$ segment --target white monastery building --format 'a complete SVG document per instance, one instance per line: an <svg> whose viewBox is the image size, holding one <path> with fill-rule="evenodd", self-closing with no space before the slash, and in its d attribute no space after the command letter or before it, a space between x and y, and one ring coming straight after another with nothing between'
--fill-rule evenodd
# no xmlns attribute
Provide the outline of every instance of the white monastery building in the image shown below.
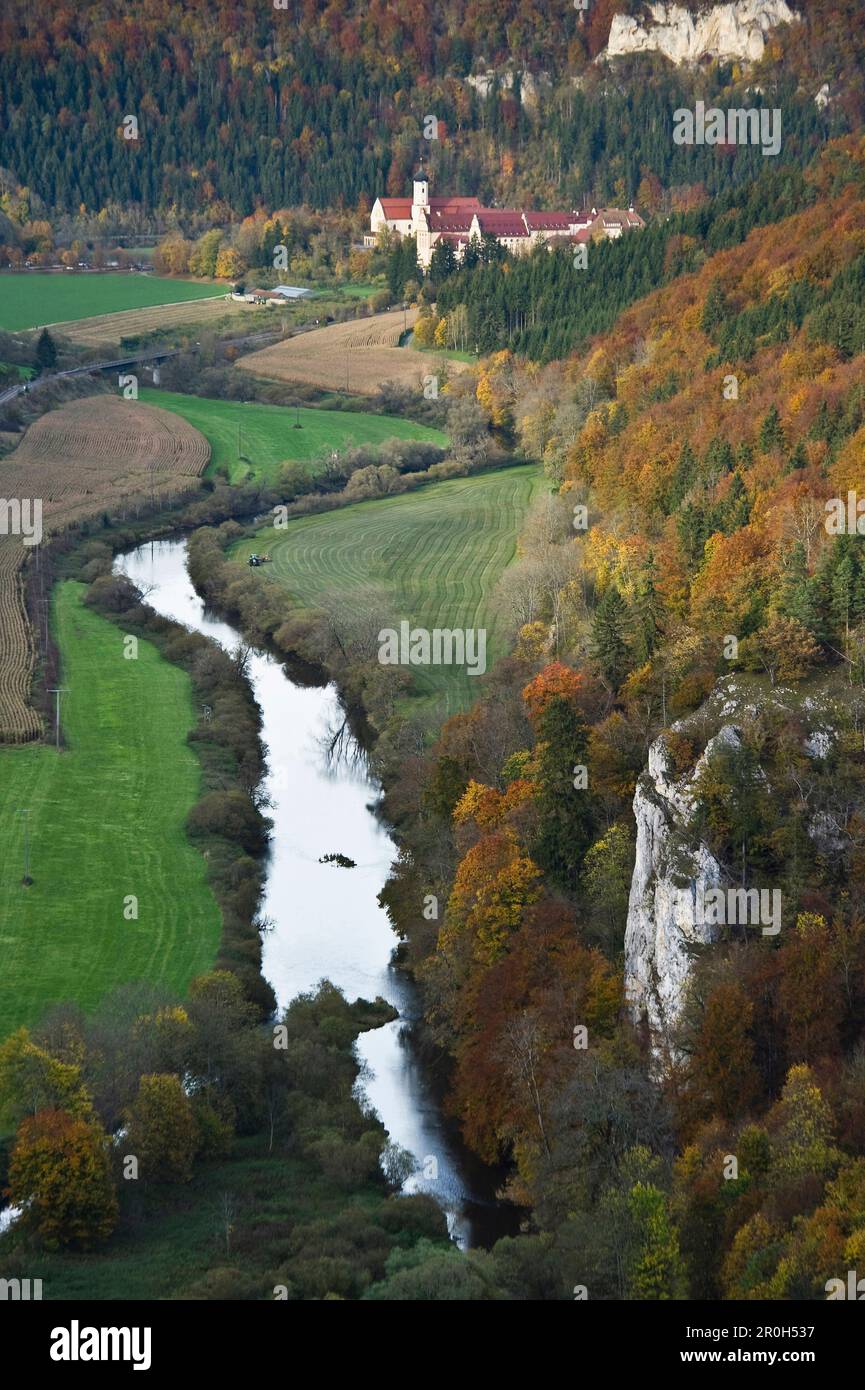
<svg viewBox="0 0 865 1390"><path fill-rule="evenodd" d="M470 239L480 241L485 234L492 234L498 243L514 254L529 252L536 244L558 241L585 243L601 237L616 239L625 231L644 228L645 222L632 207L627 210L611 208L564 212L527 211L484 207L476 197L462 196L430 197L429 179L422 168L414 175L412 196L401 198L377 197L370 216L370 232L363 237L365 246L375 246L381 231L388 230L401 236L417 236L418 264L428 270L434 246L442 239L452 244L457 260L461 259Z"/></svg>

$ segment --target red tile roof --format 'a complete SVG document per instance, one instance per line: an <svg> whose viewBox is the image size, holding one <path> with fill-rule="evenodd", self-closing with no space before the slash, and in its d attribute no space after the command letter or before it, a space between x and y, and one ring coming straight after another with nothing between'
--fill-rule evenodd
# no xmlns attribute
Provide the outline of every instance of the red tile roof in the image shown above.
<svg viewBox="0 0 865 1390"><path fill-rule="evenodd" d="M559 230L567 232L571 224L579 220L574 214L562 212L536 212L532 211L524 214L530 231L551 230Z"/></svg>
<svg viewBox="0 0 865 1390"><path fill-rule="evenodd" d="M456 196L448 197L430 198L429 203L431 210L441 210L454 209L474 211L480 210L481 204L475 196Z"/></svg>
<svg viewBox="0 0 865 1390"><path fill-rule="evenodd" d="M521 213L512 209L490 209L484 208L479 211L477 215L482 232L488 232L501 237L525 237L529 235Z"/></svg>
<svg viewBox="0 0 865 1390"><path fill-rule="evenodd" d="M429 219L429 223L431 231L446 232L469 232L472 218L467 212L457 213L447 210L432 210Z"/></svg>
<svg viewBox="0 0 865 1390"><path fill-rule="evenodd" d="M473 213L482 207L477 197L461 196L432 198L428 201L431 212ZM387 197L379 200L386 217L391 220L408 220L411 216L413 202L411 197L401 197L391 198Z"/></svg>
<svg viewBox="0 0 865 1390"><path fill-rule="evenodd" d="M580 243L588 242L599 231L645 227L645 221L632 209L605 208L586 211L522 211L511 208L484 208L476 197L458 195L430 198L429 203L429 220L430 230L451 240L466 236L470 230L472 220L476 215L482 232L502 238L524 238L538 232L559 232ZM411 197L379 199L385 217L390 221L411 220L413 203ZM575 234L569 230L574 226L581 228Z"/></svg>

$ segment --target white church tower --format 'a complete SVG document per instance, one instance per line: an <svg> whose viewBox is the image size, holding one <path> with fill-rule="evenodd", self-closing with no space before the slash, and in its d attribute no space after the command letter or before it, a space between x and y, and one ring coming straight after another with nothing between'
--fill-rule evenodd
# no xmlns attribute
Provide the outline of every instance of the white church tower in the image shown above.
<svg viewBox="0 0 865 1390"><path fill-rule="evenodd" d="M429 214L429 181L422 165L415 174L413 180L412 213L412 225L416 230L422 214Z"/></svg>

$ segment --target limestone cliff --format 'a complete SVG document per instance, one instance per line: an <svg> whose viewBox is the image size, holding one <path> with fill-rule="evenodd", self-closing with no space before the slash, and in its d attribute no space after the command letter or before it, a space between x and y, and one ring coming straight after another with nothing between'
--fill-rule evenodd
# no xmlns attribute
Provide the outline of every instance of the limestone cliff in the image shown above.
<svg viewBox="0 0 865 1390"><path fill-rule="evenodd" d="M727 724L709 743L691 775L675 780L663 734L653 742L649 752L647 772L638 784L633 802L637 828L636 857L630 893L625 940L625 986L629 1007L636 1022L646 1018L653 1040L663 1040L679 1016L691 963L689 948L696 944L708 944L717 939L717 928L697 921L696 904L707 890L721 885L721 868L704 844L699 845L696 852L676 855L674 847L676 832L685 832L692 812L691 785L714 748L725 742L739 746L737 730Z"/></svg>
<svg viewBox="0 0 865 1390"><path fill-rule="evenodd" d="M705 746L693 770L677 776L664 733L650 746L647 768L637 785L633 803L637 834L635 859L625 931L625 993L635 1023L647 1022L656 1056L666 1053L684 1002L696 948L716 942L721 931L697 905L704 906L711 889L731 887L708 847L697 840L692 829L695 782L713 751L724 745L732 749L742 745L742 732L761 714L773 713L801 728L801 751L815 764L807 793L809 810L807 832L818 853L834 858L847 846L846 807L833 796L834 781L824 773L841 731L862 717L829 681L802 694L785 685L769 689L763 679L740 674L720 679L699 711L672 726L672 731ZM758 768L758 775L770 784L765 772ZM816 790L821 774L823 791Z"/></svg>
<svg viewBox="0 0 865 1390"><path fill-rule="evenodd" d="M705 56L717 59L756 62L764 55L766 33L779 24L796 22L800 16L782 0L735 0L735 3L717 4L695 15L677 4L649 3L646 15L639 18L622 15L613 18L605 56L612 57L651 51L661 52L676 64L696 63Z"/></svg>

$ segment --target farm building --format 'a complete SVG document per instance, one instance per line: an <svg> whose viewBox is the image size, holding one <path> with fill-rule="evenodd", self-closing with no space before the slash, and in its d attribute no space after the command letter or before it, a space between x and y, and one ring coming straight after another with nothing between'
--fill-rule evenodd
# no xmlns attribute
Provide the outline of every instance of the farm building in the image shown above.
<svg viewBox="0 0 865 1390"><path fill-rule="evenodd" d="M305 288L280 285L271 289L251 288L241 293L235 292L231 294L232 299L249 303L277 305L313 296L314 291Z"/></svg>
<svg viewBox="0 0 865 1390"><path fill-rule="evenodd" d="M414 176L412 198L376 198L370 217L370 232L364 236L364 245L375 246L381 231L388 230L403 236L417 236L418 264L428 270L435 244L442 239L452 244L457 259L461 259L469 242L491 234L509 252L520 255L538 244L564 239L578 244L602 237L616 239L625 231L644 228L645 223L632 206L626 210L611 208L558 212L489 208L482 206L477 197L431 197L428 177L422 167Z"/></svg>

